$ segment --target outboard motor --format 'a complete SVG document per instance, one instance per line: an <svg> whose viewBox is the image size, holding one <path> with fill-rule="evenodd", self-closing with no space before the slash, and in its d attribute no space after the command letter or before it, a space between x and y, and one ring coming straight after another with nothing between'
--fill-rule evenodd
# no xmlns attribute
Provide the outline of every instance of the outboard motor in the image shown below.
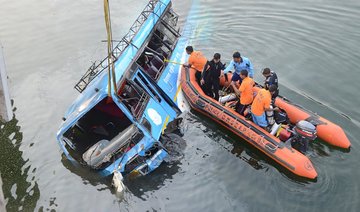
<svg viewBox="0 0 360 212"><path fill-rule="evenodd" d="M301 153L306 153L306 152L308 148L308 143L311 141L315 140L317 136L316 135L317 133L316 128L314 125L307 121L301 120L303 121L299 121L293 129L294 136L291 141L291 146L299 151L303 152Z"/></svg>

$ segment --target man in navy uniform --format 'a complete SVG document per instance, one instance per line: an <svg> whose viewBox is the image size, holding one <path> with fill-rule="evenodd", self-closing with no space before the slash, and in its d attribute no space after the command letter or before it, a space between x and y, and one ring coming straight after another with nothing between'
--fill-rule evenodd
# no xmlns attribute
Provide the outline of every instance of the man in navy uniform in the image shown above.
<svg viewBox="0 0 360 212"><path fill-rule="evenodd" d="M276 85L277 89L273 95L272 96L273 101L278 95L279 93L278 84L278 80L277 76L275 72L270 70L270 68L264 68L262 72L263 76L265 77L265 81L264 85L265 89L270 89L268 88L272 85Z"/></svg>

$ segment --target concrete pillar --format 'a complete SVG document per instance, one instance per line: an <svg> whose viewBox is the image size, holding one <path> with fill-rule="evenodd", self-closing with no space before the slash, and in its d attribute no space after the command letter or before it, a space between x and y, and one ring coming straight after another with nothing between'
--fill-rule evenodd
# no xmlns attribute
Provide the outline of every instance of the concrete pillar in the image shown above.
<svg viewBox="0 0 360 212"><path fill-rule="evenodd" d="M6 212L5 203L4 196L2 190L2 183L1 174L0 176L0 212Z"/></svg>
<svg viewBox="0 0 360 212"><path fill-rule="evenodd" d="M3 48L0 42L0 118L4 121L9 121L13 118L13 114L11 104L9 91L8 87L6 70L4 57L3 52Z"/></svg>

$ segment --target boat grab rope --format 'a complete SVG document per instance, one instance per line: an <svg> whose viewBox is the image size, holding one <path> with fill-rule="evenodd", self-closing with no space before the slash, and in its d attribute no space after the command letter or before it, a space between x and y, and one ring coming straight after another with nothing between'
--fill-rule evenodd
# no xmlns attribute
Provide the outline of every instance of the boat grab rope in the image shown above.
<svg viewBox="0 0 360 212"><path fill-rule="evenodd" d="M112 79L113 87L115 92L117 92L117 88L116 81L115 72L114 59L115 59L112 53L113 45L112 40L112 33L110 16L109 1L110 0L104 0L104 11L105 21L107 33L107 37L108 57L108 97L111 97L111 77Z"/></svg>

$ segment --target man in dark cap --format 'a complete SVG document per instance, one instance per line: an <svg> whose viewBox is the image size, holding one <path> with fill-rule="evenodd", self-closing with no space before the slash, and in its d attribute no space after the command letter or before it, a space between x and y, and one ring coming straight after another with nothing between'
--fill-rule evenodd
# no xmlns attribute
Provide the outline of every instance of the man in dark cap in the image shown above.
<svg viewBox="0 0 360 212"><path fill-rule="evenodd" d="M203 85L205 94L218 101L219 99L220 76L224 66L220 60L221 56L219 53L215 53L212 60L207 62L202 73L201 85Z"/></svg>
<svg viewBox="0 0 360 212"><path fill-rule="evenodd" d="M262 73L265 78L265 81L264 86L267 90L272 85L276 85L277 89L273 95L272 96L273 101L278 95L279 94L278 83L278 78L275 72L270 70L270 68L264 68L262 72Z"/></svg>

